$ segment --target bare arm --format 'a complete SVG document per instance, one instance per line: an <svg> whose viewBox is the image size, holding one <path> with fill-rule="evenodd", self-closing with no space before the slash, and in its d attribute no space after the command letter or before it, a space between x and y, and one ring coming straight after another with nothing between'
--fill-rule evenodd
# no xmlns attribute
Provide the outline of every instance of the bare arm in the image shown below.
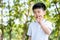
<svg viewBox="0 0 60 40"><path fill-rule="evenodd" d="M31 36L29 36L28 40L31 40Z"/></svg>
<svg viewBox="0 0 60 40"><path fill-rule="evenodd" d="M42 26L41 27L46 34L50 35L51 31L50 30L47 26L48 25L46 25L42 22L43 18L44 17L40 16L37 18L38 23Z"/></svg>
<svg viewBox="0 0 60 40"><path fill-rule="evenodd" d="M49 28L43 23L42 22L40 23L41 27L46 34L50 35L50 33L51 33Z"/></svg>

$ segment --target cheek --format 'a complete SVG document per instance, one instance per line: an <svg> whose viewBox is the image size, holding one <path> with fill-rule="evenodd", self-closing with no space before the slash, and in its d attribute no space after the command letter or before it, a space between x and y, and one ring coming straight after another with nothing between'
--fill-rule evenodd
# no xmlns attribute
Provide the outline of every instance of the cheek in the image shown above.
<svg viewBox="0 0 60 40"><path fill-rule="evenodd" d="M43 12L40 13L42 16L46 14Z"/></svg>
<svg viewBox="0 0 60 40"><path fill-rule="evenodd" d="M34 17L37 18L37 15L35 13Z"/></svg>
<svg viewBox="0 0 60 40"><path fill-rule="evenodd" d="M34 14L34 17L36 17L36 14Z"/></svg>
<svg viewBox="0 0 60 40"><path fill-rule="evenodd" d="M42 13L41 15L43 16L45 14Z"/></svg>

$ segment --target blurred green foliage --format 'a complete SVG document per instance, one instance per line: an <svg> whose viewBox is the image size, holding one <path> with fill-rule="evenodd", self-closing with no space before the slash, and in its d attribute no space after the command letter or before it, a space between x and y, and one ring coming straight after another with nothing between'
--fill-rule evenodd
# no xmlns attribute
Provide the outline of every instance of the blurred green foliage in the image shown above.
<svg viewBox="0 0 60 40"><path fill-rule="evenodd" d="M0 35L1 40L4 40L2 39L7 40L28 40L27 32L29 24L33 21L35 20L34 15L33 17L32 7L35 3L40 2L46 3L45 4L47 8L45 18L46 19L52 22L54 29L50 36L49 35L49 40L60 40L60 1L58 0L0 0L0 33L1 37ZM4 19L6 16L7 20L7 23L6 21L5 23L6 19ZM3 2L6 1L8 2ZM4 10L5 10L5 11L4 12Z"/></svg>

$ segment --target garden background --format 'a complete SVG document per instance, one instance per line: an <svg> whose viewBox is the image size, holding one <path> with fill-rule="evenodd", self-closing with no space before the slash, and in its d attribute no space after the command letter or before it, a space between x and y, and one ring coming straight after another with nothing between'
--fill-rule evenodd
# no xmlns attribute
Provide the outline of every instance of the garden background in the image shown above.
<svg viewBox="0 0 60 40"><path fill-rule="evenodd" d="M49 20L52 24L54 30L53 31L49 37L49 40L60 40L60 0L0 0L0 40L27 40L28 38L27 33L28 27L31 22L35 20L34 15L32 11L32 7L35 3L39 2L43 2L46 6L47 8L46 12L45 19Z"/></svg>

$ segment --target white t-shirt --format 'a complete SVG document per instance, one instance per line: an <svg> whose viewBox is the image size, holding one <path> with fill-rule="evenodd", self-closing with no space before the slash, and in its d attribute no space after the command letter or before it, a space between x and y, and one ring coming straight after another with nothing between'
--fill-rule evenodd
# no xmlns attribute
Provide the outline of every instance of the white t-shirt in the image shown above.
<svg viewBox="0 0 60 40"><path fill-rule="evenodd" d="M48 40L49 35L46 34L42 29L40 25L37 21L33 22L29 25L29 26L27 35L30 36L31 36L31 40ZM43 22L50 30L52 33L52 24L50 22L43 20Z"/></svg>

